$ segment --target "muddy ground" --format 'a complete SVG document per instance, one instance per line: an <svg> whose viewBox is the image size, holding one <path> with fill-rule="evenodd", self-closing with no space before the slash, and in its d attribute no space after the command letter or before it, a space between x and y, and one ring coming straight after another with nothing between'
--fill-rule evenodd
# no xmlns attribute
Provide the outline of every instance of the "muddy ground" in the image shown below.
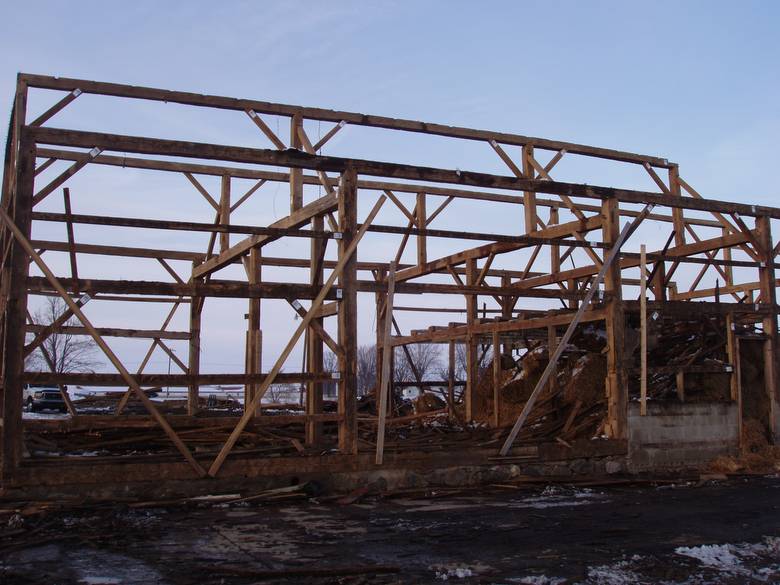
<svg viewBox="0 0 780 585"><path fill-rule="evenodd" d="M314 500L270 505L209 505L168 508L122 508L70 511L7 520L0 529L0 584L151 584L346 583L520 583L543 584L580 583L780 583L780 476L675 484L610 487L552 487L500 486L457 493L421 493L387 497L365 497L349 504Z"/></svg>

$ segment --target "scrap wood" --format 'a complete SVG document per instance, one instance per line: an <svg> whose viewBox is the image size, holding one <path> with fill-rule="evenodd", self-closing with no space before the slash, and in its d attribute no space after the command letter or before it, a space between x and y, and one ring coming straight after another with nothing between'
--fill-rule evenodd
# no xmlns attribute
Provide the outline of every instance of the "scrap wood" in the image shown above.
<svg viewBox="0 0 780 585"><path fill-rule="evenodd" d="M307 487L310 486L310 482L305 482L305 483L278 488L268 489L250 496L241 497L240 494L238 498L231 499L225 502L227 504L233 504L274 498L278 496L288 496L292 494L299 495L303 495Z"/></svg>
<svg viewBox="0 0 780 585"><path fill-rule="evenodd" d="M294 577L334 577L359 575L400 573L400 568L396 566L384 565L321 567L294 567L279 569L258 569L242 566L226 565L212 565L203 568L213 574L222 574L246 577L257 579L276 579Z"/></svg>

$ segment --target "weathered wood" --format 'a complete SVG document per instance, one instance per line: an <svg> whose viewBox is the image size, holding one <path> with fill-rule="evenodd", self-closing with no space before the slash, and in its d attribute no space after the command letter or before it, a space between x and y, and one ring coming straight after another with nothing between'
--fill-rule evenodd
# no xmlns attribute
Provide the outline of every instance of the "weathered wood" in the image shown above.
<svg viewBox="0 0 780 585"><path fill-rule="evenodd" d="M78 88L85 93L150 100L222 109L237 110L251 109L259 113L292 117L297 115L307 119L367 126L438 135L480 141L492 139L505 144L520 146L531 143L538 148L558 151L563 149L571 153L640 164L645 161L660 168L669 165L666 159L609 149L526 136L442 125L425 122L348 112L210 95L76 79L28 74L20 74L20 80L32 87L71 91Z"/></svg>
<svg viewBox="0 0 780 585"><path fill-rule="evenodd" d="M554 353L550 357L547 365L534 388L499 452L500 456L506 456L511 448L525 421L532 410L539 393L545 386L550 376L573 334L584 312L617 256L622 245L653 207L647 205L634 222L625 226L615 241L609 255L605 260L600 271L593 279L587 294L576 314L561 339Z"/></svg>
<svg viewBox="0 0 780 585"><path fill-rule="evenodd" d="M641 370L640 375L640 415L643 416L647 415L647 315L647 306L646 290L647 272L645 256L646 252L646 248L645 244L641 244L640 249L640 335L640 366Z"/></svg>
<svg viewBox="0 0 780 585"><path fill-rule="evenodd" d="M492 338L493 355L492 366L492 378L493 376L492 393L493 403L492 420L493 426L497 429L500 425L501 402L500 398L501 383L501 353L499 333L494 331Z"/></svg>
<svg viewBox="0 0 780 585"><path fill-rule="evenodd" d="M338 340L343 353L338 362L340 374L338 385L337 407L339 414L343 417L339 425L338 434L339 449L342 453L357 454L358 444L356 412L357 400L357 292L356 288L357 268L357 256L352 250L365 232L363 228L357 229L357 173L350 169L342 174L338 190L338 226L342 233L342 237L338 242L338 256L343 268L337 278L342 294L338 316ZM373 219L370 215L364 225L366 229ZM382 196L379 205L386 199Z"/></svg>
<svg viewBox="0 0 780 585"><path fill-rule="evenodd" d="M476 409L476 402L478 379L478 371L479 367L478 358L477 338L473 334L473 330L478 318L478 297L474 293L465 296L467 327L466 339L466 385L463 398L466 422L473 421L477 414ZM466 277L468 285L474 285L477 275L476 259L469 257L466 261Z"/></svg>
<svg viewBox="0 0 780 585"><path fill-rule="evenodd" d="M125 381L135 392L149 413L159 424L186 460L199 476L204 476L205 472L198 462L194 459L193 455L142 390L92 325L80 308L70 297L62 286L58 283L56 278L29 243L24 234L14 223L4 210L0 209L0 217L9 229L13 232L14 236L26 253L35 263L76 316L89 331L95 342L114 366Z"/></svg>
<svg viewBox="0 0 780 585"><path fill-rule="evenodd" d="M135 157L105 155L101 154L93 160L93 164L174 172L187 172L217 176L227 175L232 177L288 183L290 179L290 173L259 170L250 168L165 161ZM460 198L523 205L522 197L506 194L409 183L394 183L383 181L359 180L358 185L359 189L381 191L389 190L413 194L424 191L430 195L441 195L451 199ZM80 160L88 156L83 152L43 148L38 148L38 157L56 157L49 160ZM699 218L686 217L685 224L712 227L718 227L722 224L718 221ZM537 207L559 208L566 205L561 201L536 197ZM655 221L673 222L673 216L654 212L647 217ZM582 212L600 212L600 206L580 202L577 206ZM302 180L303 184L314 185L320 184L319 177L304 174ZM639 211L628 209L620 209L621 217L636 217ZM330 187L334 189L337 185L336 179L331 179ZM434 212L429 220L438 213Z"/></svg>
<svg viewBox="0 0 780 585"><path fill-rule="evenodd" d="M189 332L183 331L147 330L100 327L96 327L95 330L103 337L117 337L126 338L187 340L191 337ZM26 325L25 331L40 334L47 332L56 334L79 335L86 335L90 337L91 333L88 328L79 326L68 326L58 325L53 327L39 324Z"/></svg>
<svg viewBox="0 0 780 585"><path fill-rule="evenodd" d="M395 273L395 266L392 262L387 276L388 290L385 302L384 325L382 347L383 356L381 362L382 366L379 390L378 420L375 463L379 465L383 464L385 433L385 425L387 417L388 399L391 383L391 355L393 348L391 341L391 329L394 295Z"/></svg>
<svg viewBox="0 0 780 585"><path fill-rule="evenodd" d="M576 231L583 232L598 229L601 225L601 218L593 217L584 222L576 221L549 227L544 229L531 232L522 238L517 238L517 242L490 243L431 261L423 265L399 271L396 279L400 282L444 269L448 266L460 264L470 259L477 259L484 258L492 254L496 254L510 252L529 245L550 243L549 240L562 238Z"/></svg>
<svg viewBox="0 0 780 585"><path fill-rule="evenodd" d="M263 383L268 378L268 373L259 372L254 374L236 373L202 374L156 374L143 373L130 375L142 386L155 387L186 387L193 383L201 385L222 385L257 384ZM120 374L106 373L63 373L41 372L25 372L22 377L26 383L59 385L57 384L108 387L121 387L128 386ZM292 383L328 380L332 378L329 373L316 374L287 372L276 375L276 381L280 383Z"/></svg>
<svg viewBox="0 0 780 585"><path fill-rule="evenodd" d="M199 278L211 273L229 264L236 258L246 254L252 249L268 243L277 238L270 236L251 236L222 252L216 257L206 261L193 270L193 277ZM336 209L338 201L335 195L331 195L320 198L309 204L294 211L288 216L272 223L269 227L284 229L297 229L311 222L312 218Z"/></svg>
<svg viewBox="0 0 780 585"><path fill-rule="evenodd" d="M245 405L245 411L241 418L212 464L208 472L212 477L216 475L252 416L252 411L261 400L266 390L279 374L284 363L300 337L306 329L327 296L336 279L340 276L344 268L351 259L358 245L368 226L376 215L386 199L383 195L377 202L369 214L364 224L357 232L347 248L340 255L339 261L336 267L324 283L320 292L314 300L306 317L304 317L295 332L266 378L263 382L255 395L251 404ZM343 348L346 343L339 343ZM352 416L355 414L353 409Z"/></svg>
<svg viewBox="0 0 780 585"><path fill-rule="evenodd" d="M13 210L14 220L9 218L3 207L0 211L9 231L5 231L10 253L7 262L2 265L2 287L5 299L3 326L2 353L3 362L2 375L2 441L0 445L2 452L2 478L4 482L10 481L16 471L22 456L22 376L24 368L24 349L27 296L25 281L29 272L29 260L22 239L29 237L31 226L31 215L34 180L35 146L23 137L18 144L16 168L12 169L6 166L3 200ZM20 84L17 89L14 105L14 120L24 121L26 109L26 89ZM8 173L13 173L14 177L10 178Z"/></svg>
<svg viewBox="0 0 780 585"><path fill-rule="evenodd" d="M671 207L709 211L753 217L765 215L780 220L780 208L727 202L709 199L679 198L651 192L537 179L523 179L483 173L456 171L391 163L313 155L292 149L280 151L109 134L48 128L24 128L37 143L64 146L91 148L96 145L106 150L123 151L141 154L153 154L164 152L171 156L249 163L337 172L351 168L361 175L486 187L606 200L613 199L628 203L649 203Z"/></svg>

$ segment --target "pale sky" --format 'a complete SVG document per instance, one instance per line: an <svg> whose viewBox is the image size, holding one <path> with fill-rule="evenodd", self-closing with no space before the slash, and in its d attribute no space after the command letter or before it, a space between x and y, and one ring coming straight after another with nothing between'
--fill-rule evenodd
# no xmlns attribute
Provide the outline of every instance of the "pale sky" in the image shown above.
<svg viewBox="0 0 780 585"><path fill-rule="evenodd" d="M378 2L45 2L4 4L0 8L0 111L9 114L17 71L167 88L377 114L559 139L660 156L679 162L682 176L706 197L776 206L775 139L780 133L780 79L778 75L780 7L776 2ZM244 116L156 104L135 104L122 110L85 95L48 125L269 148L268 142ZM74 212L210 221L211 210L181 176L89 168L72 179ZM489 147L405 134L398 136L345 129L324 153L509 174ZM203 371L239 371L243 363L244 303L215 301L206 308ZM621 166L572 160L555 178L608 186L655 189L646 174ZM512 233L521 212L499 209L495 218L481 206L465 202L442 216L433 227ZM265 185L236 222L264 224L287 213L286 187ZM266 303L263 325L268 346L264 365L268 367L296 324L285 304ZM103 264L86 255L80 268L92 277L168 279L160 267L135 262ZM125 243L202 251L206 240L188 235L149 233L147 241ZM147 348L142 341L110 340L132 369ZM167 309L163 306L137 313L127 306L129 323L154 329ZM374 325L367 297L361 303L360 343L370 342ZM77 241L119 241L122 237L77 225ZM99 324L109 324L117 311L94 303L87 312ZM374 238L361 258L381 257L390 239ZM30 102L32 117L59 98L41 94ZM36 237L64 239L64 230L46 225ZM61 195L55 194L40 209L61 211ZM397 211L386 206L383 223L401 223ZM450 253L444 242L431 243L431 257ZM158 353L150 369L165 370L168 360ZM66 275L66 261L52 253L48 259ZM650 247L666 234L643 234ZM300 353L288 362L287 371L299 369ZM315 125L306 128L312 136L328 131ZM182 311L173 328L182 330L186 322ZM403 316L403 327L415 326L414 316ZM455 315L417 325L460 320ZM213 193L218 193L216 182L203 179ZM361 202L363 215L376 197ZM462 306L462 299L452 297L447 306ZM187 347L173 344L184 358Z"/></svg>

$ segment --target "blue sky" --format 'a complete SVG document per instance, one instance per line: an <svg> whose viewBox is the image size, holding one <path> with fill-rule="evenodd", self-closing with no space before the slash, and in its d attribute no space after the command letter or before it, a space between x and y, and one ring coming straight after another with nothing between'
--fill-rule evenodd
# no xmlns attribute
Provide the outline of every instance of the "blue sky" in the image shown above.
<svg viewBox="0 0 780 585"><path fill-rule="evenodd" d="M16 73L21 71L161 87L356 111L534 135L662 156L680 163L682 175L705 196L771 205L777 202L775 138L780 134L780 78L778 74L780 6L777 2L328 2L136 2L5 2L0 9L0 112L10 112ZM139 117L119 116L112 109L88 109L77 102L53 124L268 147L250 124L178 110L160 110L142 105L132 111ZM355 143L334 141L331 154L348 154L449 167L506 172L490 151L475 153L472 147L393 141L375 144L365 136ZM623 169L596 165L592 173L583 167L562 168L560 178L613 186L652 188L646 176L632 175ZM271 215L280 216L286 204L284 192L273 194ZM466 206L437 227L454 227L470 213ZM77 186L88 197L96 185L85 180ZM43 110L52 99L31 102L33 112ZM370 317L361 334L364 342L372 336ZM215 357L214 368L238 360ZM173 188L161 178L150 190Z"/></svg>

